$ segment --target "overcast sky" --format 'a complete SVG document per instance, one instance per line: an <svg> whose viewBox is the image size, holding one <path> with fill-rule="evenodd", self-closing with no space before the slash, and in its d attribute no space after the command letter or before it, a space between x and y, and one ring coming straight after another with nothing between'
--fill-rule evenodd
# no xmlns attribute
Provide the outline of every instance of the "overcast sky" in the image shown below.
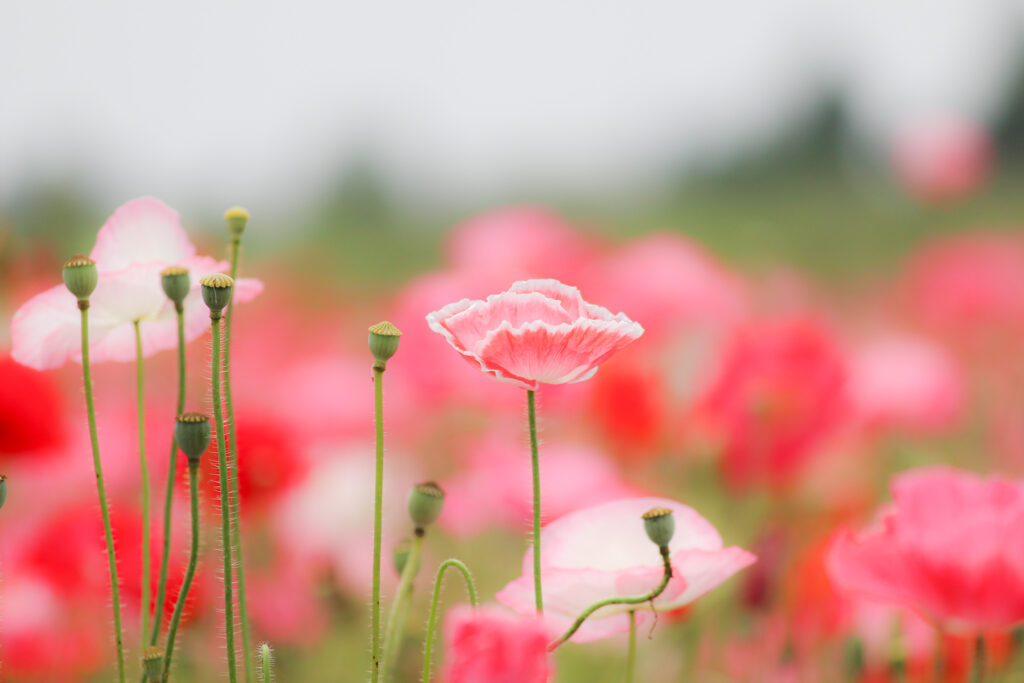
<svg viewBox="0 0 1024 683"><path fill-rule="evenodd" d="M356 153L373 155L396 190L459 200L525 187L591 192L648 185L670 165L694 163L763 141L806 111L810 97L830 81L842 83L859 132L878 145L913 117L944 111L989 119L1004 103L1003 85L1019 55L1024 14L1019 0L734 0L623 2L530 0L502 3L475 0L290 2L185 0L163 3L97 0L1 0L0 5L0 201L50 177L74 178L107 202L150 193L177 202L250 205L278 209L309 199L331 182L345 159Z"/></svg>

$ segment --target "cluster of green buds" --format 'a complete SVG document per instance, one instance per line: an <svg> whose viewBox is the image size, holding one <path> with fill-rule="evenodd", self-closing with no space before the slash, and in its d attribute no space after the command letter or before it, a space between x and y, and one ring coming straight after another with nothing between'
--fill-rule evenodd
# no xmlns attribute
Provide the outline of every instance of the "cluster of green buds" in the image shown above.
<svg viewBox="0 0 1024 683"><path fill-rule="evenodd" d="M175 439L180 449L185 453L190 467L197 467L203 454L208 449L212 436L212 429L208 415L194 412L189 412L181 415L177 418L175 426Z"/></svg>

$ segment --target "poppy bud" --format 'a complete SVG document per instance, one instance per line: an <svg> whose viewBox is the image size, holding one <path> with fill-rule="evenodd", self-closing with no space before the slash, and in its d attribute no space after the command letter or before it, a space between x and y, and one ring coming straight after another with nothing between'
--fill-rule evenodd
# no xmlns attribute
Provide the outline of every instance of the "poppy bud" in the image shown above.
<svg viewBox="0 0 1024 683"><path fill-rule="evenodd" d="M671 509L662 507L658 507L650 509L642 515L645 530L650 540L660 548L666 548L674 535L675 525L673 513Z"/></svg>
<svg viewBox="0 0 1024 683"><path fill-rule="evenodd" d="M249 218L249 214L247 210L240 206L236 206L229 209L225 212L224 217L231 235L236 239L240 238L246 227Z"/></svg>
<svg viewBox="0 0 1024 683"><path fill-rule="evenodd" d="M397 351L399 345L401 334L397 327L387 321L383 321L369 328L368 342L370 350L375 360L374 367L383 370L387 362Z"/></svg>
<svg viewBox="0 0 1024 683"><path fill-rule="evenodd" d="M191 286L191 282L188 269L180 266L171 266L161 271L161 285L166 295L175 305L176 310L180 312L183 308L183 304L185 299L189 293Z"/></svg>
<svg viewBox="0 0 1024 683"><path fill-rule="evenodd" d="M82 255L75 255L64 264L62 273L64 282L69 291L75 295L80 302L87 301L98 285L98 273L95 262L89 258Z"/></svg>
<svg viewBox="0 0 1024 683"><path fill-rule="evenodd" d="M202 288L202 298L210 310L210 317L214 320L220 319L223 310L230 303L234 281L231 277L225 274L218 273L205 276L200 281Z"/></svg>
<svg viewBox="0 0 1024 683"><path fill-rule="evenodd" d="M160 648L155 646L149 646L144 651L142 661L144 673L148 681L153 683L157 683L161 680L163 672L164 651Z"/></svg>
<svg viewBox="0 0 1024 683"><path fill-rule="evenodd" d="M190 467L199 465L202 454L208 449L212 435L212 428L208 416L200 413L191 412L180 415L177 419L175 427L175 438L178 446L187 456Z"/></svg>

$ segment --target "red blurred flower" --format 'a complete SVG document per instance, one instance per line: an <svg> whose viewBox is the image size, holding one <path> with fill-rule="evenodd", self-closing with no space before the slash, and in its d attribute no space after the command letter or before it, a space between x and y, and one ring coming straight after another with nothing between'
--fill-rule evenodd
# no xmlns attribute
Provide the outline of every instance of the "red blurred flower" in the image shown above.
<svg viewBox="0 0 1024 683"><path fill-rule="evenodd" d="M735 485L766 484L777 487L788 484L804 465L848 417L849 407L845 396L847 369L841 351L827 330L819 322L804 318L785 318L772 321L748 324L737 329L727 344L715 375L697 405L696 412L699 419L717 433L723 442L723 467L726 478Z"/></svg>
<svg viewBox="0 0 1024 683"><path fill-rule="evenodd" d="M649 352L641 353L627 349L620 356L619 362L610 364L595 376L589 387L590 414L596 427L604 432L617 454L629 460L655 457L658 453L655 445L664 432L668 410L665 383L660 372L642 362Z"/></svg>
<svg viewBox="0 0 1024 683"><path fill-rule="evenodd" d="M44 373L19 364L5 354L0 356L0 458L44 453L60 445L66 433L65 414L60 392L52 379Z"/></svg>

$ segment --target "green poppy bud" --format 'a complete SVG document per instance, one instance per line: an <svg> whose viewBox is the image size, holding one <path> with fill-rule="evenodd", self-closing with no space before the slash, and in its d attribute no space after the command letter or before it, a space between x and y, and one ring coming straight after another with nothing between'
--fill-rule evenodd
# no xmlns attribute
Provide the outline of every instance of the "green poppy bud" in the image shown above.
<svg viewBox="0 0 1024 683"><path fill-rule="evenodd" d="M186 454L190 466L198 466L202 455L208 449L212 435L212 428L208 416L200 413L190 412L178 416L175 426L175 437L178 447Z"/></svg>
<svg viewBox="0 0 1024 683"><path fill-rule="evenodd" d="M385 369L386 363L397 351L399 344L401 333L396 326L386 320L369 328L368 342L370 350L375 360L374 367L382 370Z"/></svg>
<svg viewBox="0 0 1024 683"><path fill-rule="evenodd" d="M653 508L642 515L646 532L651 541L661 548L667 547L674 535L675 525L673 513L671 509L662 507Z"/></svg>
<svg viewBox="0 0 1024 683"><path fill-rule="evenodd" d="M439 485L434 482L427 482L416 485L412 490L409 497L408 508L410 516L416 528L422 529L436 521L440 515L443 508L445 494Z"/></svg>
<svg viewBox="0 0 1024 683"><path fill-rule="evenodd" d="M214 320L220 319L222 312L230 303L234 281L231 277L225 274L218 273L205 276L200 280L203 298L210 311L210 317Z"/></svg>
<svg viewBox="0 0 1024 683"><path fill-rule="evenodd" d="M147 680L152 683L156 683L161 680L163 672L164 651L160 648L155 646L149 646L144 651L142 658L143 670Z"/></svg>
<svg viewBox="0 0 1024 683"><path fill-rule="evenodd" d="M404 539L395 546L392 557L394 569L399 576L403 573L411 551L411 543L408 539Z"/></svg>
<svg viewBox="0 0 1024 683"><path fill-rule="evenodd" d="M241 237L246 227L249 218L249 214L247 210L240 206L236 206L227 210L224 215L229 231L233 237L237 239Z"/></svg>
<svg viewBox="0 0 1024 683"><path fill-rule="evenodd" d="M80 302L87 301L98 285L98 273L95 262L89 258L82 255L76 255L67 261L63 266L63 279L66 286L77 298Z"/></svg>
<svg viewBox="0 0 1024 683"><path fill-rule="evenodd" d="M168 298L175 304L175 308L180 312L183 308L184 301L191 289L191 282L188 269L180 266L171 266L161 271L161 283L163 290Z"/></svg>

